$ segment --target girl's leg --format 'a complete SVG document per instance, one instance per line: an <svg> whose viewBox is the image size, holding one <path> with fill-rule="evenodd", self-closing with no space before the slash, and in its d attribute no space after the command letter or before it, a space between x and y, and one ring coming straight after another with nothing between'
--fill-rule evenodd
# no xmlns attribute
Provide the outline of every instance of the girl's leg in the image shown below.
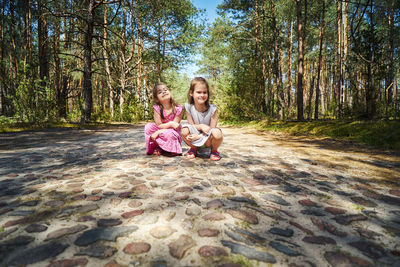
<svg viewBox="0 0 400 267"><path fill-rule="evenodd" d="M217 151L219 147L222 143L223 139L222 131L219 129L217 128L213 130L211 135L212 135L211 143L211 147L212 151Z"/></svg>
<svg viewBox="0 0 400 267"><path fill-rule="evenodd" d="M190 133L189 128L185 127L181 130L181 135L184 140L190 147L189 151L187 152L186 157L190 159L195 158L197 153L197 148L191 144L191 142L187 140L187 137Z"/></svg>
<svg viewBox="0 0 400 267"><path fill-rule="evenodd" d="M158 147L159 150L157 143L153 140L151 140L151 135L158 130L159 130L159 127L154 123L147 123L145 126L145 130L146 148L146 153L149 155L153 154Z"/></svg>
<svg viewBox="0 0 400 267"><path fill-rule="evenodd" d="M221 159L221 158L218 151L217 151L219 147L222 143L223 138L222 133L223 132L219 129L217 128L213 130L210 138L208 144L206 143L207 146L211 146L211 149L210 160L217 161Z"/></svg>

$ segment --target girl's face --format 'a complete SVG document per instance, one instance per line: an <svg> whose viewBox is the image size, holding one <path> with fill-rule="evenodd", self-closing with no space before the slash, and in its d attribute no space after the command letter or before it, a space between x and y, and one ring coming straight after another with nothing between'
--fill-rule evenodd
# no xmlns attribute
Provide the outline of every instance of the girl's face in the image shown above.
<svg viewBox="0 0 400 267"><path fill-rule="evenodd" d="M196 104L201 104L199 105L205 104L208 99L208 90L205 84L201 83L200 83L198 84L197 84L192 92L190 92L190 96L194 98L193 99Z"/></svg>
<svg viewBox="0 0 400 267"><path fill-rule="evenodd" d="M157 89L157 98L160 103L167 102L169 102L171 98L171 93L168 88L168 87L164 85L159 85Z"/></svg>

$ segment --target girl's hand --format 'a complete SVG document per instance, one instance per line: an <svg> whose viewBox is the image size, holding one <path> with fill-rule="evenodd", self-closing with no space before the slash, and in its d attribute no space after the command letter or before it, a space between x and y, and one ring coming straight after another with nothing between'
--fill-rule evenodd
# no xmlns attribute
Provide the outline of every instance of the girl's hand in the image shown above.
<svg viewBox="0 0 400 267"><path fill-rule="evenodd" d="M180 123L173 121L171 121L170 124L172 128L176 130L180 127Z"/></svg>
<svg viewBox="0 0 400 267"><path fill-rule="evenodd" d="M186 137L188 141L192 142L197 140L201 138L202 136L202 134L197 134L199 135L195 134L190 134Z"/></svg>
<svg viewBox="0 0 400 267"><path fill-rule="evenodd" d="M155 132L151 135L151 139L155 141L156 139L159 135L160 134L165 130L159 130Z"/></svg>
<svg viewBox="0 0 400 267"><path fill-rule="evenodd" d="M206 134L208 134L211 129L211 127L207 125L203 124L201 124L201 131Z"/></svg>

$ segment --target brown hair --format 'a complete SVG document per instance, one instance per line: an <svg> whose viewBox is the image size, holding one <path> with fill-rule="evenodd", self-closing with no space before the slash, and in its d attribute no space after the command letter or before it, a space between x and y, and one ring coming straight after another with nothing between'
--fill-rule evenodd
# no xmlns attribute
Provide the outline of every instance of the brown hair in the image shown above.
<svg viewBox="0 0 400 267"><path fill-rule="evenodd" d="M196 85L200 84L204 84L206 86L208 94L208 98L205 103L205 104L207 108L208 109L210 105L209 103L210 93L209 87L208 83L205 78L201 77L195 77L195 78L191 80L190 87L188 94L188 101L190 104L194 104L194 100L190 93L193 93L196 86Z"/></svg>
<svg viewBox="0 0 400 267"><path fill-rule="evenodd" d="M159 82L153 87L153 100L154 104L158 105L160 109L160 114L162 119L166 119L165 118L163 114L163 107L161 103L159 103L158 98L158 87L163 85L167 87L169 91L169 89L168 87L165 83ZM172 104L173 109L173 113L177 112L176 111L175 107L177 107L177 105L171 96L170 101L171 106Z"/></svg>

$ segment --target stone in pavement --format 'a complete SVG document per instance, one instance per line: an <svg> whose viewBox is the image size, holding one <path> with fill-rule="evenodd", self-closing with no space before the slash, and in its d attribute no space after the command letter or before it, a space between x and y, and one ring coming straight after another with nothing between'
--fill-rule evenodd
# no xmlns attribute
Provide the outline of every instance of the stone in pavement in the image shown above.
<svg viewBox="0 0 400 267"><path fill-rule="evenodd" d="M44 204L44 205L49 206L53 208L62 206L66 203L64 201L60 200L51 200L53 201L49 201L45 203Z"/></svg>
<svg viewBox="0 0 400 267"><path fill-rule="evenodd" d="M329 263L332 267L348 267L352 266L363 267L372 267L375 266L371 263L361 258L354 256L350 255L350 254L338 251L329 251L324 253L325 258Z"/></svg>
<svg viewBox="0 0 400 267"><path fill-rule="evenodd" d="M126 219L130 218L143 214L143 210L141 209L139 210L135 210L128 212L123 213L121 216Z"/></svg>
<svg viewBox="0 0 400 267"><path fill-rule="evenodd" d="M191 207L189 207L187 208L185 213L190 216L195 216L200 214L201 213L201 209L199 207L193 206Z"/></svg>
<svg viewBox="0 0 400 267"><path fill-rule="evenodd" d="M389 190L389 192L390 194L395 196L400 197L400 189L393 189Z"/></svg>
<svg viewBox="0 0 400 267"><path fill-rule="evenodd" d="M79 222L83 222L96 220L97 219L90 215L85 215L80 217L79 217L77 221Z"/></svg>
<svg viewBox="0 0 400 267"><path fill-rule="evenodd" d="M134 199L135 200L131 200L128 204L129 207L134 208L141 206L143 203L141 201Z"/></svg>
<svg viewBox="0 0 400 267"><path fill-rule="evenodd" d="M88 226L84 225L76 225L76 226L65 228L59 229L49 233L46 238L45 241L59 238L63 236L73 234L79 232L88 228Z"/></svg>
<svg viewBox="0 0 400 267"><path fill-rule="evenodd" d="M235 195L236 193L234 189L228 186L220 185L219 184L216 188L218 191L224 195Z"/></svg>
<svg viewBox="0 0 400 267"><path fill-rule="evenodd" d="M232 253L242 255L250 259L252 259L264 262L271 263L276 263L276 260L274 256L266 252L259 251L247 246L242 245L240 244L225 240L221 240L222 245L223 245L230 248Z"/></svg>
<svg viewBox="0 0 400 267"><path fill-rule="evenodd" d="M363 215L359 214L354 214L350 215L340 215L333 218L338 223L344 225L348 225L353 222L356 221L367 220L367 217Z"/></svg>
<svg viewBox="0 0 400 267"><path fill-rule="evenodd" d="M321 236L306 236L301 240L304 242L314 244L318 244L322 245L331 244L336 245L336 241L333 239L329 237Z"/></svg>
<svg viewBox="0 0 400 267"><path fill-rule="evenodd" d="M205 220L215 221L224 220L225 218L226 217L222 214L217 212L214 212L207 214L202 217Z"/></svg>
<svg viewBox="0 0 400 267"><path fill-rule="evenodd" d="M199 255L203 257L209 257L224 256L228 256L228 254L223 248L214 246L202 246L198 251Z"/></svg>
<svg viewBox="0 0 400 267"><path fill-rule="evenodd" d="M194 190L192 188L187 186L182 186L184 187L180 187L176 188L176 192L190 192Z"/></svg>
<svg viewBox="0 0 400 267"><path fill-rule="evenodd" d="M298 203L304 206L311 207L317 207L318 205L317 203L312 201L309 199L304 199L297 201L300 202Z"/></svg>
<svg viewBox="0 0 400 267"><path fill-rule="evenodd" d="M372 201L361 197L355 196L350 198L352 199L351 200L356 203L363 206L368 207L377 207L377 204L376 203Z"/></svg>
<svg viewBox="0 0 400 267"><path fill-rule="evenodd" d="M77 210L77 213L85 213L95 210L99 209L99 206L96 204L89 204L85 205L81 207Z"/></svg>
<svg viewBox="0 0 400 267"><path fill-rule="evenodd" d="M263 244L266 240L265 238L251 232L247 230L243 229L242 229L231 224L227 224L226 222L225 226L226 226L234 232L239 234L247 240L252 243L256 243Z"/></svg>
<svg viewBox="0 0 400 267"><path fill-rule="evenodd" d="M292 221L289 221L290 224L296 227L309 235L314 235L314 233L310 230L308 229L296 222L291 220Z"/></svg>
<svg viewBox="0 0 400 267"><path fill-rule="evenodd" d="M145 242L134 242L130 243L125 247L123 251L127 254L140 254L148 252L151 248L151 245Z"/></svg>
<svg viewBox="0 0 400 267"><path fill-rule="evenodd" d="M24 246L32 242L35 238L31 236L25 236L21 235L14 238L1 243L0 244L0 252L6 252L11 251L18 247Z"/></svg>
<svg viewBox="0 0 400 267"><path fill-rule="evenodd" d="M219 235L220 231L215 229L204 228L206 229L202 229L198 230L198 235L201 237L214 237L218 235Z"/></svg>
<svg viewBox="0 0 400 267"><path fill-rule="evenodd" d="M252 199L244 197L230 197L227 199L235 202L240 202L247 203L253 205L257 205L257 203Z"/></svg>
<svg viewBox="0 0 400 267"><path fill-rule="evenodd" d="M98 258L100 259L104 259L112 256L116 251L117 253L117 249L111 246L96 244L94 244L92 245L82 249L73 255L75 255L81 256L79 255L85 255Z"/></svg>
<svg viewBox="0 0 400 267"><path fill-rule="evenodd" d="M116 226L122 224L122 221L119 219L115 219L109 218L111 219L99 219L97 222L97 226L100 227L105 227Z"/></svg>
<svg viewBox="0 0 400 267"><path fill-rule="evenodd" d="M150 234L154 237L160 239L165 238L173 234L173 233L177 231L169 226L158 226L156 227L155 227L150 230Z"/></svg>
<svg viewBox="0 0 400 267"><path fill-rule="evenodd" d="M78 237L74 243L75 245L82 246L86 246L95 242L99 240L114 241L116 240L116 238L135 231L139 228L136 226L125 226L123 227L118 227L100 228L96 228L85 231L83 234Z"/></svg>
<svg viewBox="0 0 400 267"><path fill-rule="evenodd" d="M258 224L258 219L256 215L251 212L245 210L237 209L227 209L226 212L235 218L240 219L247 222L251 224Z"/></svg>
<svg viewBox="0 0 400 267"><path fill-rule="evenodd" d="M302 255L302 254L277 241L270 241L269 243L269 247L270 246L276 250L285 254L285 255L292 256L298 256Z"/></svg>
<svg viewBox="0 0 400 267"><path fill-rule="evenodd" d="M327 231L332 234L341 237L346 237L347 235L347 233L339 230L334 225L327 222L319 218L312 217L311 220L313 224L317 226L320 230L325 231L323 230Z"/></svg>
<svg viewBox="0 0 400 267"><path fill-rule="evenodd" d="M209 209L216 208L218 208L224 205L222 201L218 199L217 199L210 201L206 203L206 207Z"/></svg>
<svg viewBox="0 0 400 267"><path fill-rule="evenodd" d="M46 231L48 227L44 225L38 224L32 224L28 226L25 229L25 231L29 233L40 232Z"/></svg>
<svg viewBox="0 0 400 267"><path fill-rule="evenodd" d="M276 227L271 228L269 231L272 235L273 234L278 235L286 237L292 237L294 232L293 230L288 228L287 229L283 229Z"/></svg>
<svg viewBox="0 0 400 267"><path fill-rule="evenodd" d="M86 266L88 262L89 261L85 258L75 258L73 259L65 259L56 261L52 261L47 267L67 267L82 266Z"/></svg>
<svg viewBox="0 0 400 267"><path fill-rule="evenodd" d="M238 263L225 263L223 264L217 266L219 267L242 267L242 265Z"/></svg>
<svg viewBox="0 0 400 267"><path fill-rule="evenodd" d="M172 242L168 245L170 255L178 259L182 259L186 251L192 247L195 246L196 243L195 242L190 236L186 235L181 235L178 239Z"/></svg>
<svg viewBox="0 0 400 267"><path fill-rule="evenodd" d="M400 198L396 197L394 197L386 195L382 195L381 198L382 201L388 204L393 205L400 206Z"/></svg>
<svg viewBox="0 0 400 267"><path fill-rule="evenodd" d="M277 204L285 206L291 206L291 204L286 201L281 197L277 195L269 194L263 194L262 196L265 200L270 201Z"/></svg>
<svg viewBox="0 0 400 267"><path fill-rule="evenodd" d="M6 237L10 234L18 230L18 228L16 227L13 228L5 230L2 231L4 232L0 232L0 240Z"/></svg>
<svg viewBox="0 0 400 267"><path fill-rule="evenodd" d="M345 213L348 212L344 209L333 207L327 207L324 209L327 213L328 212L334 215L340 215Z"/></svg>
<svg viewBox="0 0 400 267"><path fill-rule="evenodd" d="M369 241L365 241L361 240L362 241L351 242L348 244L356 248L360 251L365 255L373 259L378 259L386 255L384 248L383 247L379 245Z"/></svg>
<svg viewBox="0 0 400 267"><path fill-rule="evenodd" d="M32 264L54 257L58 255L64 251L69 245L64 244L56 242L51 242L33 248L16 251L16 253L13 253L7 258L6 263L7 266L18 266Z"/></svg>
<svg viewBox="0 0 400 267"><path fill-rule="evenodd" d="M318 208L316 208L310 207L312 208L308 208L300 211L301 213L305 215L309 215L321 217L326 216L326 215L323 211Z"/></svg>

